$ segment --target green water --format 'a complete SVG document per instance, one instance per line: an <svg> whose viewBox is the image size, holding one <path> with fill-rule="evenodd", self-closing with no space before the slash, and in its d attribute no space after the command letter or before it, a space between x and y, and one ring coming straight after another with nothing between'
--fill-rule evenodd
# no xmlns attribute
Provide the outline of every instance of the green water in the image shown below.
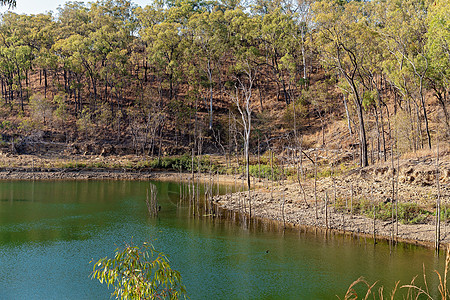
<svg viewBox="0 0 450 300"><path fill-rule="evenodd" d="M151 240L157 249L168 254L173 268L180 271L191 299L337 299L335 295L343 296L348 286L358 277L363 276L370 282L378 281L389 290L398 279L407 284L415 275L422 275L423 263L427 270L430 287L436 284L436 277L431 272L435 269L442 270L444 257L436 257L433 250L404 245L395 246L391 254L388 244L380 243L374 246L371 240L338 236L325 237L323 233L299 231L282 232L269 226L255 225L249 227L241 226L230 220L212 220L206 217L194 218L190 215L187 204L179 201L179 185L175 183L156 183L161 211L156 219L149 218L144 198L150 182L137 181L45 181L41 182L0 182L0 299L108 299L111 291L96 281L88 279L92 268L88 261L112 255L117 245L132 241L136 244Z"/></svg>

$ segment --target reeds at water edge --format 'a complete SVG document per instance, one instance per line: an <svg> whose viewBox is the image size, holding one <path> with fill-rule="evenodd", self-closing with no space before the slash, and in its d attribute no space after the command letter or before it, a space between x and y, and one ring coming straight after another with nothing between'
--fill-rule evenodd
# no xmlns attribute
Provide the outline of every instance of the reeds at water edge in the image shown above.
<svg viewBox="0 0 450 300"><path fill-rule="evenodd" d="M434 271L438 279L439 284L437 288L439 292L438 295L432 295L428 284L424 265L423 272L423 284L416 283L417 276L414 277L409 284L400 285L400 280L396 282L394 287L390 293L386 297L383 286L379 287L376 286L378 282L371 284L362 277L359 278L352 283L347 290L343 298L337 296L338 299L348 300L367 299L377 299L381 300L388 299L392 300L396 299L417 300L415 299L438 300L446 300L450 299L450 295L447 283L450 263L450 246L447 246L445 265L443 273L441 273L437 270ZM398 291L405 291L405 293L399 294ZM355 289L362 290L359 294Z"/></svg>

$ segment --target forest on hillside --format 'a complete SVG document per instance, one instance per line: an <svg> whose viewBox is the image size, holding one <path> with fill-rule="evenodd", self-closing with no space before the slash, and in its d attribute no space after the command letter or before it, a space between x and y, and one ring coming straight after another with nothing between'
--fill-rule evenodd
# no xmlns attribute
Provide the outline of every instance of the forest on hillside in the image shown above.
<svg viewBox="0 0 450 300"><path fill-rule="evenodd" d="M73 143L90 141L112 152L152 155L192 153L254 153L271 148L276 143L293 146L298 144L301 136L316 128L322 135L321 145L325 145L324 130L341 122L345 131L337 134L349 136L356 146L361 167L369 164L369 144L379 159L386 159L388 150L395 144L399 152L431 149L437 140L448 141L450 134L448 105L450 89L450 2L443 0L379 0L373 1L315 0L256 0L247 2L236 0L155 0L151 6L139 7L126 0L101 0L88 3L68 2L55 13L22 15L7 11L0 18L0 72L1 84L0 127L2 143L19 152L21 146L46 137L53 142Z"/></svg>

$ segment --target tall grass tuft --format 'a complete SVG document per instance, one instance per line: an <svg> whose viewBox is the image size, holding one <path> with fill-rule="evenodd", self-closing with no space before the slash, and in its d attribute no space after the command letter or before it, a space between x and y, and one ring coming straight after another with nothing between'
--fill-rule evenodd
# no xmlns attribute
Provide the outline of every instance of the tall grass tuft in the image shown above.
<svg viewBox="0 0 450 300"><path fill-rule="evenodd" d="M423 275L423 285L416 283L417 276L414 277L409 284L401 285L400 287L400 281L396 282L395 286L388 297L385 297L384 293L384 289L381 285L377 290L376 286L377 282L370 284L362 277L359 278L352 283L347 290L343 298L338 297L336 298L345 300L370 299L377 299L381 300L388 299L392 300L396 299L417 300L415 299L438 300L450 300L450 294L448 288L448 275L450 263L450 245L447 246L445 266L443 274L439 273L436 269L435 272L439 280L438 288L439 294L435 296L431 295L426 276L424 266ZM406 294L399 295L396 293L400 290L404 290ZM362 290L359 296L357 290Z"/></svg>

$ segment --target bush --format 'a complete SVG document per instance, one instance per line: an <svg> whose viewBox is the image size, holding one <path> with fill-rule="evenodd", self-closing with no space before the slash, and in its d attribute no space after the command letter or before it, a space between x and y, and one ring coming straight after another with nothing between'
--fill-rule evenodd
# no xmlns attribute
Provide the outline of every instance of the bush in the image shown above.
<svg viewBox="0 0 450 300"><path fill-rule="evenodd" d="M13 127L11 122L9 121L4 120L4 122L3 120L0 124L0 129L6 130L10 130Z"/></svg>
<svg viewBox="0 0 450 300"><path fill-rule="evenodd" d="M63 123L68 120L67 119L69 114L68 112L68 108L66 102L66 96L61 94L57 94L53 99L53 101L56 105L56 108L54 112L53 113L56 118L61 122Z"/></svg>
<svg viewBox="0 0 450 300"><path fill-rule="evenodd" d="M397 142L397 146L400 153L410 152L413 148L414 140L418 139L417 133L413 129L412 118L410 118L408 114L404 110L399 110L396 115L395 114L392 122L393 128L393 132L395 139Z"/></svg>
<svg viewBox="0 0 450 300"><path fill-rule="evenodd" d="M398 208L398 217L401 222L405 224L416 224L423 223L426 219L431 213L428 211L421 209L417 204L411 203L404 203L406 204L399 203Z"/></svg>
<svg viewBox="0 0 450 300"><path fill-rule="evenodd" d="M192 172L192 157L186 153L185 155L178 157L164 157L160 159L156 159L145 163L146 164L140 164L140 167L149 167L157 169L166 169L178 171L181 169L183 171L187 171ZM209 172L210 168L210 161L208 157L202 157L200 164L201 172ZM194 164L193 162L194 171L197 172L199 164L198 163L198 159L194 157ZM214 173L219 169L219 165L213 162L211 168Z"/></svg>
<svg viewBox="0 0 450 300"><path fill-rule="evenodd" d="M46 123L47 122L51 120L52 116L52 106L51 102L40 94L34 94L30 99L31 115L34 121L41 122L45 125Z"/></svg>
<svg viewBox="0 0 450 300"><path fill-rule="evenodd" d="M93 124L91 119L92 117L89 108L84 108L82 111L80 116L76 122L77 128L79 131L87 135L89 135L94 129L94 124Z"/></svg>
<svg viewBox="0 0 450 300"><path fill-rule="evenodd" d="M250 165L249 168L249 172L251 176L259 178L266 178L272 180L279 180L281 177L281 171L278 167L274 166L273 169L273 176L272 174L272 170L270 165L267 165L261 164L260 167L257 165ZM240 171L242 172L245 167L246 166L242 167Z"/></svg>
<svg viewBox="0 0 450 300"><path fill-rule="evenodd" d="M444 205L446 204L442 205L441 206L441 212L440 210L441 219L442 221L446 221L450 220L450 205ZM436 216L436 211L434 210L432 214L434 216ZM434 208L435 210L435 205Z"/></svg>

